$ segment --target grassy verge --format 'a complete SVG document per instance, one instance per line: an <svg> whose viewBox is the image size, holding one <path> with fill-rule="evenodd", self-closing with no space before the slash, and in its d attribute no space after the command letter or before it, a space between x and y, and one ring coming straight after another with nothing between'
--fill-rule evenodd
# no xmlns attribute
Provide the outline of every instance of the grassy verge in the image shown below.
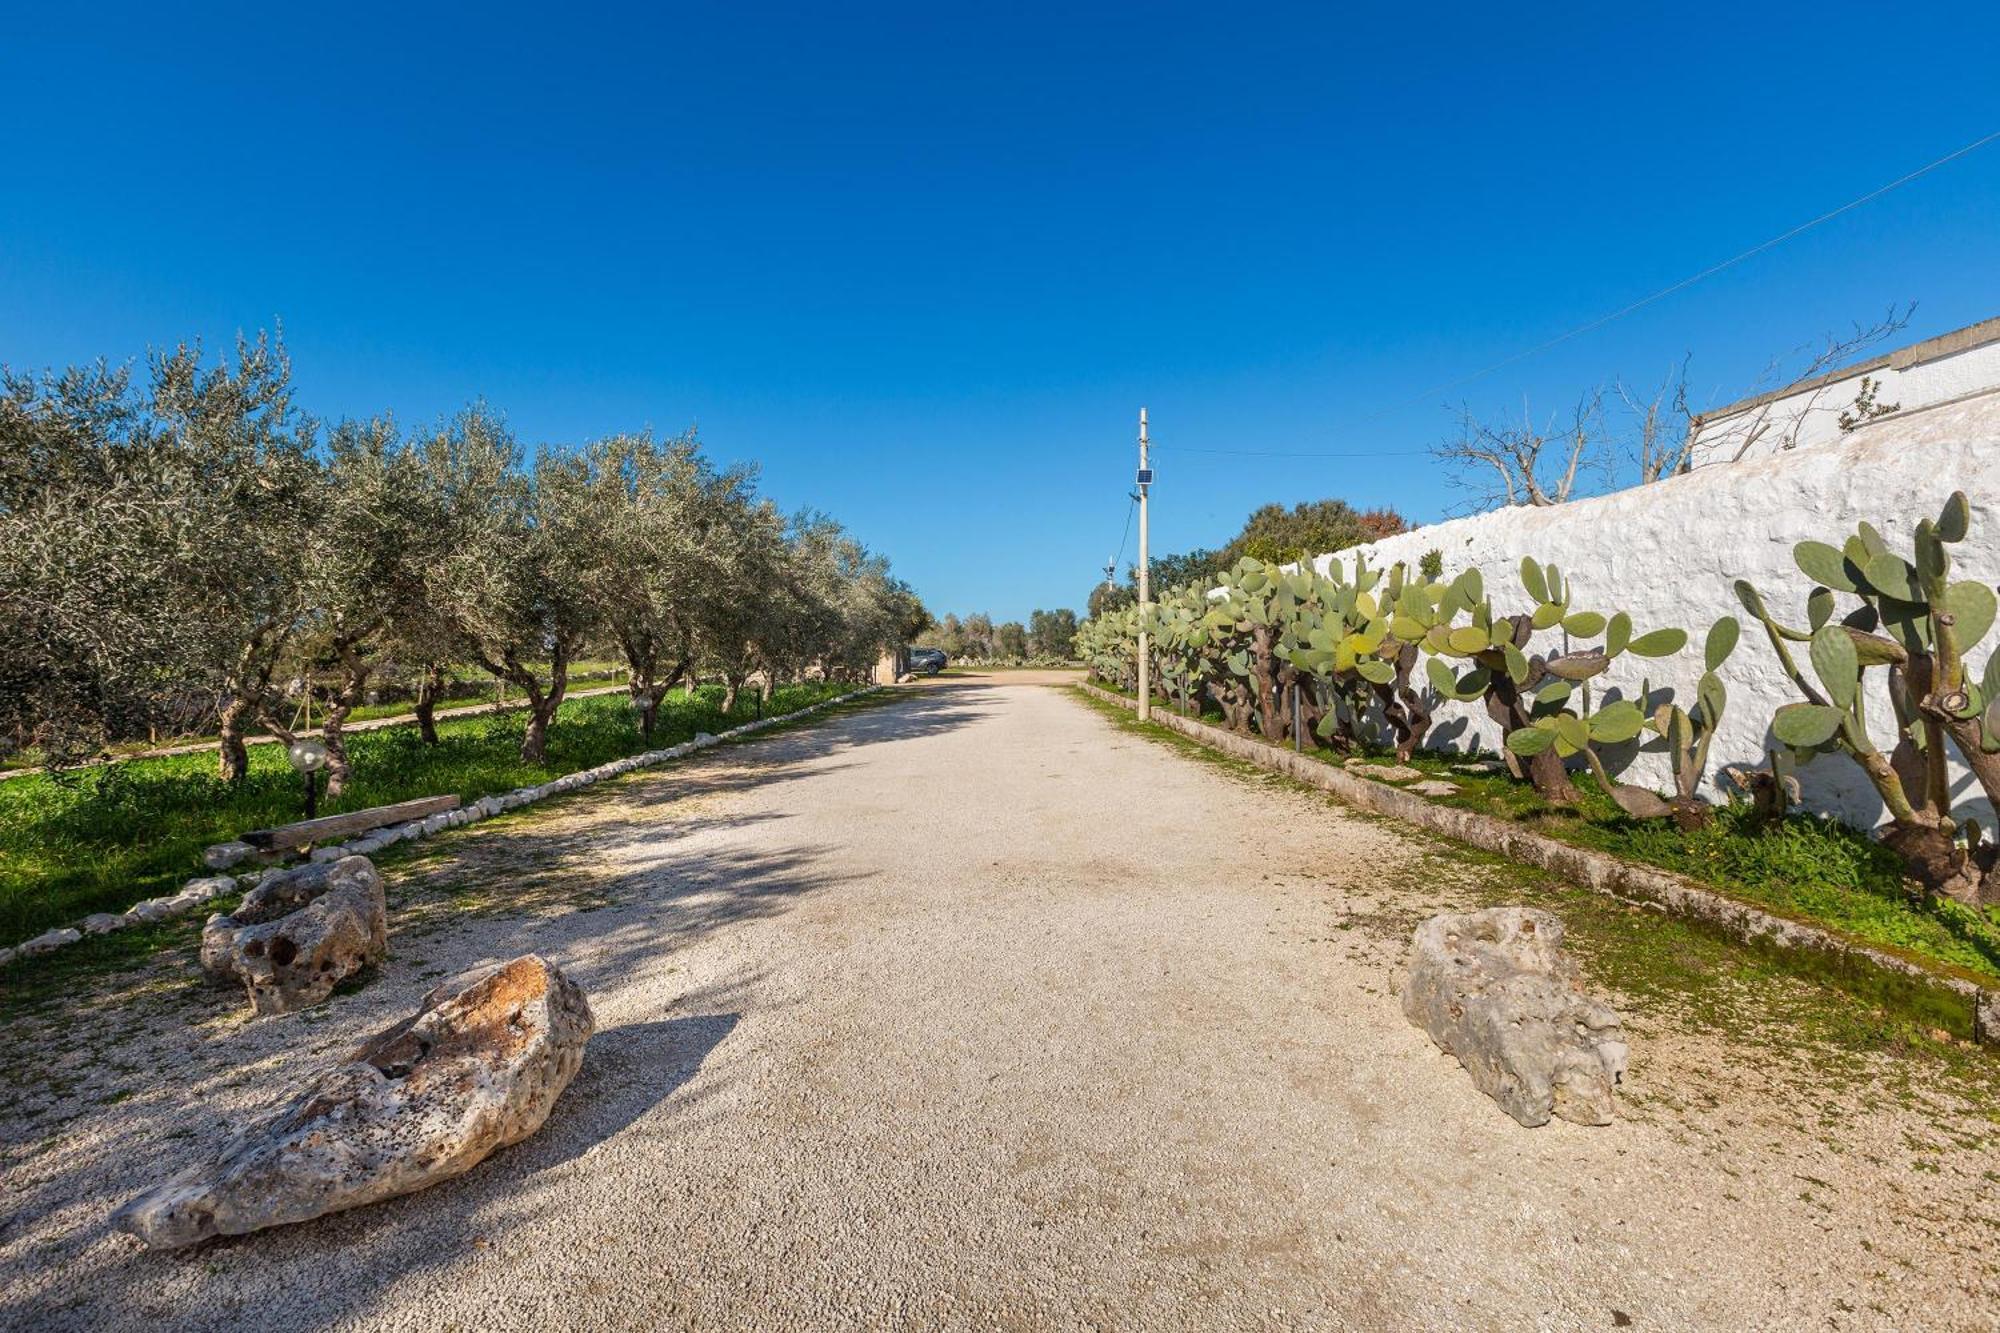
<svg viewBox="0 0 2000 1333"><path fill-rule="evenodd" d="M1746 945L1695 921L1676 918L1562 882L1545 873L1343 804L1322 790L1211 749L1158 724L1141 724L1131 713L1076 690L1077 697L1120 730L1163 745L1248 783L1294 792L1353 818L1392 826L1420 848L1396 878L1375 881L1370 887L1399 890L1407 904L1375 918L1351 917L1337 928L1367 930L1392 948L1405 946L1413 929L1447 898L1472 897L1473 905L1528 904L1552 910L1564 920L1567 941L1594 982L1619 992L1628 1024L1641 1033L1657 1026L1725 1036L1754 1060L1766 1051L1800 1061L1800 1075L1819 1091L1818 1080L1872 1077L1884 1056L1896 1060L1891 1077L1906 1085L1945 1086L1972 1098L1988 1118L2000 1118L2000 1064L1948 1029L1920 992L1856 993L1846 972L1830 967L1816 954Z"/></svg>
<svg viewBox="0 0 2000 1333"><path fill-rule="evenodd" d="M1987 917L1952 902L1928 902L1904 881L1895 858L1866 835L1831 820L1796 815L1779 828L1751 832L1743 809L1722 809L1708 829L1686 836L1673 827L1630 820L1583 775L1578 782L1584 796L1576 807L1552 807L1527 786L1506 776L1469 775L1453 769L1465 756L1419 755L1410 766L1459 785L1459 794L1432 800L1521 824L1545 836L1675 871L1728 896L1986 980L2000 979L2000 932ZM1730 943L1731 949L1783 958L1787 969L1812 976L1931 1024L1954 1029L1968 1026L1963 1004L1925 987L1902 985L1807 955ZM1109 716L1139 727L1130 714L1077 693ZM1146 727L1200 752L1205 748L1164 728ZM1322 751L1316 758L1335 765L1343 758ZM1463 848L1465 856L1486 856Z"/></svg>
<svg viewBox="0 0 2000 1333"><path fill-rule="evenodd" d="M201 848L249 830L301 818L300 782L276 746L252 747L249 776L234 785L216 779L210 753L148 759L73 773L20 778L0 785L0 946L96 911L119 911L144 898L170 892L200 869ZM339 802L323 803L321 814L365 808L421 796L454 793L471 800L754 719L760 713L753 695L724 715L719 686L670 696L661 707L652 742L645 741L622 694L572 700L562 707L550 731L546 764L526 765L517 755L526 717L519 711L441 721L438 746L426 746L412 727L357 733L350 741L356 780ZM790 686L777 690L768 712L787 712L844 692L850 686Z"/></svg>
<svg viewBox="0 0 2000 1333"><path fill-rule="evenodd" d="M171 995L186 987L207 987L196 971L199 936L208 909L186 918L95 936L49 954L15 960L0 978L0 1014L63 1011L80 992L113 975L129 995ZM400 936L411 927L399 906L399 884L461 854L458 839L501 833L531 833L541 821L559 817L565 802L584 800L646 775L644 771L576 792L559 795L477 825L386 848L371 859L390 876L392 935ZM730 738L718 750L824 725L828 721L906 698L896 691L881 691L744 736ZM452 912L518 908L517 894L498 895L476 882L450 884ZM816 699L792 700L774 712L792 711ZM237 901L228 897L214 902L212 910L225 911ZM343 990L363 984L359 977L343 984ZM517 886L520 876L510 873L506 883ZM821 697L856 688L846 685Z"/></svg>
<svg viewBox="0 0 2000 1333"><path fill-rule="evenodd" d="M447 693L436 702L439 711L485 705L500 701L518 705L522 696L517 688L505 692L488 676L460 667L447 676ZM101 758L119 758L164 748L216 743L215 733L190 733L147 739L125 739L109 745L91 763ZM605 661L574 664L567 680L570 691L591 690L622 682L626 670L621 663ZM403 697L394 700L358 706L348 714L347 725L390 717L413 718L414 699ZM31 748L0 757L0 774L40 768L43 757L37 749ZM269 731L253 726L248 734L253 738L269 737ZM316 711L312 722L316 728L321 720Z"/></svg>

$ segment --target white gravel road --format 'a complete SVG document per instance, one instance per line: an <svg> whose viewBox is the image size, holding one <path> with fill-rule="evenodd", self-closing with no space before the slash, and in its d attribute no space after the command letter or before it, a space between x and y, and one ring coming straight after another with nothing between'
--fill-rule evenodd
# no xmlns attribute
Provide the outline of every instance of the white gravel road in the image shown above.
<svg viewBox="0 0 2000 1333"><path fill-rule="evenodd" d="M7 1019L10 1059L0 1324L32 1329L1259 1328L1464 1329L1992 1327L1994 1190L1976 1171L1914 1169L1913 1117L1872 1084L1838 1096L1760 1057L1736 1069L1718 1044L1655 1031L1636 1045L1629 1117L1606 1129L1517 1127L1403 1021L1389 989L1401 931L1369 928L1387 913L1452 902L1462 873L1392 828L1228 773L1120 731L1065 690L975 682L929 686L889 704L627 780L452 836L392 874L392 961L369 987L303 1016L246 1023L232 997L186 984L177 959L65 1012ZM583 1071L538 1137L429 1192L297 1227L160 1255L102 1229L109 1209L348 1042L405 1011L436 975L533 948L587 986L600 1024Z"/></svg>

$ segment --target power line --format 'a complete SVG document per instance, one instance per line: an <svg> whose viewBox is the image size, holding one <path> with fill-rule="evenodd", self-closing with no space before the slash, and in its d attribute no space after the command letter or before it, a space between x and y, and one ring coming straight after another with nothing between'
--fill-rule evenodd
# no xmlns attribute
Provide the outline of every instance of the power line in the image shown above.
<svg viewBox="0 0 2000 1333"><path fill-rule="evenodd" d="M1130 536L1132 520L1137 507L1138 499L1136 493L1128 495L1128 507L1124 530L1117 554L1111 563L1112 569L1116 569L1122 562L1123 553Z"/></svg>
<svg viewBox="0 0 2000 1333"><path fill-rule="evenodd" d="M1463 376L1439 384L1409 398L1348 420L1349 426L1369 422L1457 388L1609 324L1754 257L2000 139L1998 129L1812 219L1633 302ZM1180 453L1279 458L1338 458L1361 459L1427 455L1427 449L1311 452L1211 449L1167 446Z"/></svg>
<svg viewBox="0 0 2000 1333"><path fill-rule="evenodd" d="M2000 130L1996 130L1842 205L1651 294L1465 376L1437 385L1409 399L1353 420L1358 423L1372 420L1465 384L1603 326L1687 288L1884 195L1952 161L2000 139Z"/></svg>
<svg viewBox="0 0 2000 1333"><path fill-rule="evenodd" d="M1196 448L1176 445L1163 446L1156 443L1151 446L1156 452L1164 448L1171 452L1216 455L1286 458L1345 458L1356 459L1425 455L1431 452L1426 449L1321 452L1311 451L1279 451Z"/></svg>

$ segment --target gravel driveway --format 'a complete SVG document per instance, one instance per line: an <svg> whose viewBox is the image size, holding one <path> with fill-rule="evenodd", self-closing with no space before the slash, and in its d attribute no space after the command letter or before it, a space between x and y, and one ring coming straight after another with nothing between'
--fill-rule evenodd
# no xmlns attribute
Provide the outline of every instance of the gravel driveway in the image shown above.
<svg viewBox="0 0 2000 1333"><path fill-rule="evenodd" d="M1956 1102L1921 1107L1865 1069L1838 1089L1784 1055L1641 1027L1624 1119L1608 1129L1516 1126L1402 1019L1389 988L1410 915L1461 900L1474 875L1397 830L1124 733L1067 691L986 680L935 683L878 706L466 830L391 868L392 960L369 986L310 1013L249 1024L233 997L187 983L181 959L109 983L96 1001L7 1020L5 1227L0 1233L0 1325L56 1329L1221 1328L1464 1329L1990 1327L1996 1299L1992 1119ZM233 1119L275 1099L306 1069L405 1010L436 975L535 949L586 985L600 1025L583 1071L538 1137L431 1191L321 1221L175 1254L150 1254L102 1229L104 1213ZM1987 1133L1970 1170L1913 1167L1944 1116L1946 1134Z"/></svg>

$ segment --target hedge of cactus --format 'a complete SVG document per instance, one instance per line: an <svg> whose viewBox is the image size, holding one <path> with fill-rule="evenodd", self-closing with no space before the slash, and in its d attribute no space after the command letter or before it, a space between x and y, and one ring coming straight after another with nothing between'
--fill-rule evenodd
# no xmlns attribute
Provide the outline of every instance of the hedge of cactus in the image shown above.
<svg viewBox="0 0 2000 1333"><path fill-rule="evenodd" d="M1137 634L1148 632L1158 698L1191 713L1213 706L1234 731L1341 751L1383 744L1405 759L1422 744L1441 700L1477 703L1502 729L1507 770L1557 804L1578 799L1572 773L1587 770L1629 817L1698 826L1711 814L1700 794L1711 742L1729 701L1722 675L1742 632L1733 616L1715 621L1701 638L1699 682L1688 698L1652 688L1596 690L1593 684L1620 658L1667 659L1689 650L1691 636L1681 627L1637 627L1626 612L1579 608L1563 571L1527 556L1518 569L1519 592L1493 598L1475 568L1446 581L1441 572L1333 561L1326 573L1244 559L1210 585L1175 588L1147 607L1107 613L1079 627L1078 650L1097 678L1129 693L1136 685ZM1886 841L1925 889L1970 902L2000 901L2000 848L1975 821L1953 817L1946 777L1947 756L1956 752L1990 801L2000 797L2000 652L1975 669L1967 657L1992 629L2000 603L1986 584L1952 579L1948 547L1966 538L1971 510L1962 492L1918 528L1907 558L1866 523L1840 546L1799 542L1794 559L1810 582L1803 629L1781 621L1748 581L1735 589L1803 698L1777 711L1770 768L1728 773L1768 816L1784 812L1792 767L1820 755L1841 754L1861 766L1891 815ZM1619 782L1600 751L1634 743L1666 754L1674 788L1666 794ZM1868 734L1865 685L1869 671L1885 673L1898 741L1885 755Z"/></svg>

